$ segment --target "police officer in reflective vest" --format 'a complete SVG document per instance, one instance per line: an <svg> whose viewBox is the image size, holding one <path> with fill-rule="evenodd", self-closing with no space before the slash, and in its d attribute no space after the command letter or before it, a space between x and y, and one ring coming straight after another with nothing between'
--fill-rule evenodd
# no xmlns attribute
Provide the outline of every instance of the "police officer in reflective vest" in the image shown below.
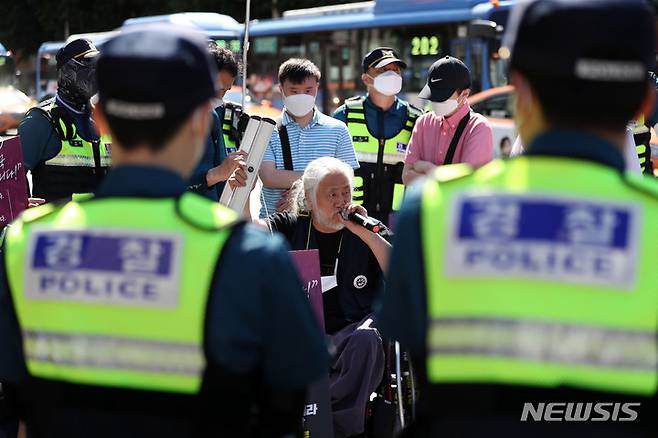
<svg viewBox="0 0 658 438"><path fill-rule="evenodd" d="M642 173L648 175L653 175L653 165L651 159L651 149L650 145L651 133L651 127L648 123L645 123L645 118L642 116L632 124L633 132L633 138L635 143L641 169Z"/></svg>
<svg viewBox="0 0 658 438"><path fill-rule="evenodd" d="M99 103L95 113L99 126L111 132L115 141L115 164L92 199L30 209L13 224L5 237L0 272L5 280L0 287L0 382L19 396L12 403L26 423L29 437L104 437L299 436L306 386L327 371L328 357L324 341L282 241L238 220L236 213L187 190L185 182L201 154L208 131L211 100L216 94L214 66L207 54L205 36L169 25L165 30L150 28L124 32L107 42L98 62Z"/></svg>
<svg viewBox="0 0 658 438"><path fill-rule="evenodd" d="M355 175L354 202L363 205L371 216L388 223L390 213L399 209L403 196L402 170L406 151L416 119L421 115L422 111L396 96L402 89L402 71L407 65L392 48L380 47L369 52L363 59L363 73L361 78L367 88L368 94L347 99L343 105L337 109L333 116L346 123L352 139L360 166Z"/></svg>
<svg viewBox="0 0 658 438"><path fill-rule="evenodd" d="M654 236L658 217L658 189L653 180L624 172L625 125L634 115L651 109L656 96L645 72L655 61L655 17L644 0L539 0L518 4L511 14L501 56L509 59L510 79L516 90L515 120L527 154L505 161L495 161L474 171L460 164L440 168L407 195L397 223L398 231L379 319L381 335L398 340L409 350L421 382L417 421L403 436L654 436L658 380L658 287L655 280L658 249Z"/></svg>
<svg viewBox="0 0 658 438"><path fill-rule="evenodd" d="M638 119L630 124L633 131L633 136L642 172L644 174L654 176L653 164L651 160L652 152L650 144L651 136L651 127L658 122L658 107L654 107L653 112L650 111L646 117L643 115ZM653 72L649 72L649 77L658 95L658 79Z"/></svg>
<svg viewBox="0 0 658 438"><path fill-rule="evenodd" d="M217 82L218 92L213 107L211 132L206 142L206 146L203 154L189 181L189 189L217 202L220 198L226 181L237 168L241 168L244 173L246 170L246 152L238 150L241 133L248 122L248 116L243 114L241 105L230 102L225 102L223 98L233 85L239 71L239 64L235 56L230 50L218 46L215 42L208 42L208 50L217 67Z"/></svg>
<svg viewBox="0 0 658 438"><path fill-rule="evenodd" d="M73 194L94 192L104 177L111 163L111 138L107 135L100 136L92 119L90 99L96 92L95 65L99 52L88 39L76 39L64 46L56 56L58 75L58 91L55 97L28 111L18 130L21 139L25 166L31 171L33 184L32 195L50 201L61 199L71 199Z"/></svg>

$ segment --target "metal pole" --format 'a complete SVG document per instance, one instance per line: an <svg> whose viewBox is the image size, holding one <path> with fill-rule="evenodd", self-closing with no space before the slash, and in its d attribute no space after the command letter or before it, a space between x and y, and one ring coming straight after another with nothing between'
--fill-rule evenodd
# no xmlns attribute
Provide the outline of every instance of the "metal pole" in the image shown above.
<svg viewBox="0 0 658 438"><path fill-rule="evenodd" d="M244 27L243 49L242 74L242 98L241 103L243 110L245 107L245 101L247 90L247 58L249 47L249 32L250 12L250 8L251 0L246 0L245 22Z"/></svg>

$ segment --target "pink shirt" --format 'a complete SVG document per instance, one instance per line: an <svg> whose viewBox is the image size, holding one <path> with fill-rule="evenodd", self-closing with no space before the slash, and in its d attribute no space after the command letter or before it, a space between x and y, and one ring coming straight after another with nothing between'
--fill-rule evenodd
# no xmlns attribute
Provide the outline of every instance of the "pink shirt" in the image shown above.
<svg viewBox="0 0 658 438"><path fill-rule="evenodd" d="M460 121L470 110L468 103L447 118L437 116L432 112L424 114L416 121L406 153L405 164L412 164L419 160L428 161L436 165L443 164L448 149ZM492 130L486 118L480 114L472 112L459 141L453 158L452 163L467 163L475 167L480 167L493 159L493 141Z"/></svg>

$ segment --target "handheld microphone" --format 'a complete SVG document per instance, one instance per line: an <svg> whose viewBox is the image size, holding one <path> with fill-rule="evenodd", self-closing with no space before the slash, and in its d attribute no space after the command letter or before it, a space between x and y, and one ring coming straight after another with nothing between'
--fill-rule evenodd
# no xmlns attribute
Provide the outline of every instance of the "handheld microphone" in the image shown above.
<svg viewBox="0 0 658 438"><path fill-rule="evenodd" d="M348 220L355 223L360 225L365 228L374 233L378 233L381 229L381 222L375 219L368 217L366 217L358 213L354 212L348 214L346 210L342 210L341 215L344 220Z"/></svg>

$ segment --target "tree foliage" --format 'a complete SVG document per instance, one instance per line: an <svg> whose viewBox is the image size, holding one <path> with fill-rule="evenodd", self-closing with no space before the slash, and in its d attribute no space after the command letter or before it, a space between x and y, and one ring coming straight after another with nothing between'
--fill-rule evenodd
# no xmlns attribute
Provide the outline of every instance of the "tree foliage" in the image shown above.
<svg viewBox="0 0 658 438"><path fill-rule="evenodd" d="M245 0L60 0L0 0L0 40L6 47L33 53L45 41L65 39L67 30L69 34L107 31L119 27L125 19L134 17L182 12L216 12L229 15L242 23L245 13ZM251 18L270 18L277 11L344 3L356 0L252 0Z"/></svg>

